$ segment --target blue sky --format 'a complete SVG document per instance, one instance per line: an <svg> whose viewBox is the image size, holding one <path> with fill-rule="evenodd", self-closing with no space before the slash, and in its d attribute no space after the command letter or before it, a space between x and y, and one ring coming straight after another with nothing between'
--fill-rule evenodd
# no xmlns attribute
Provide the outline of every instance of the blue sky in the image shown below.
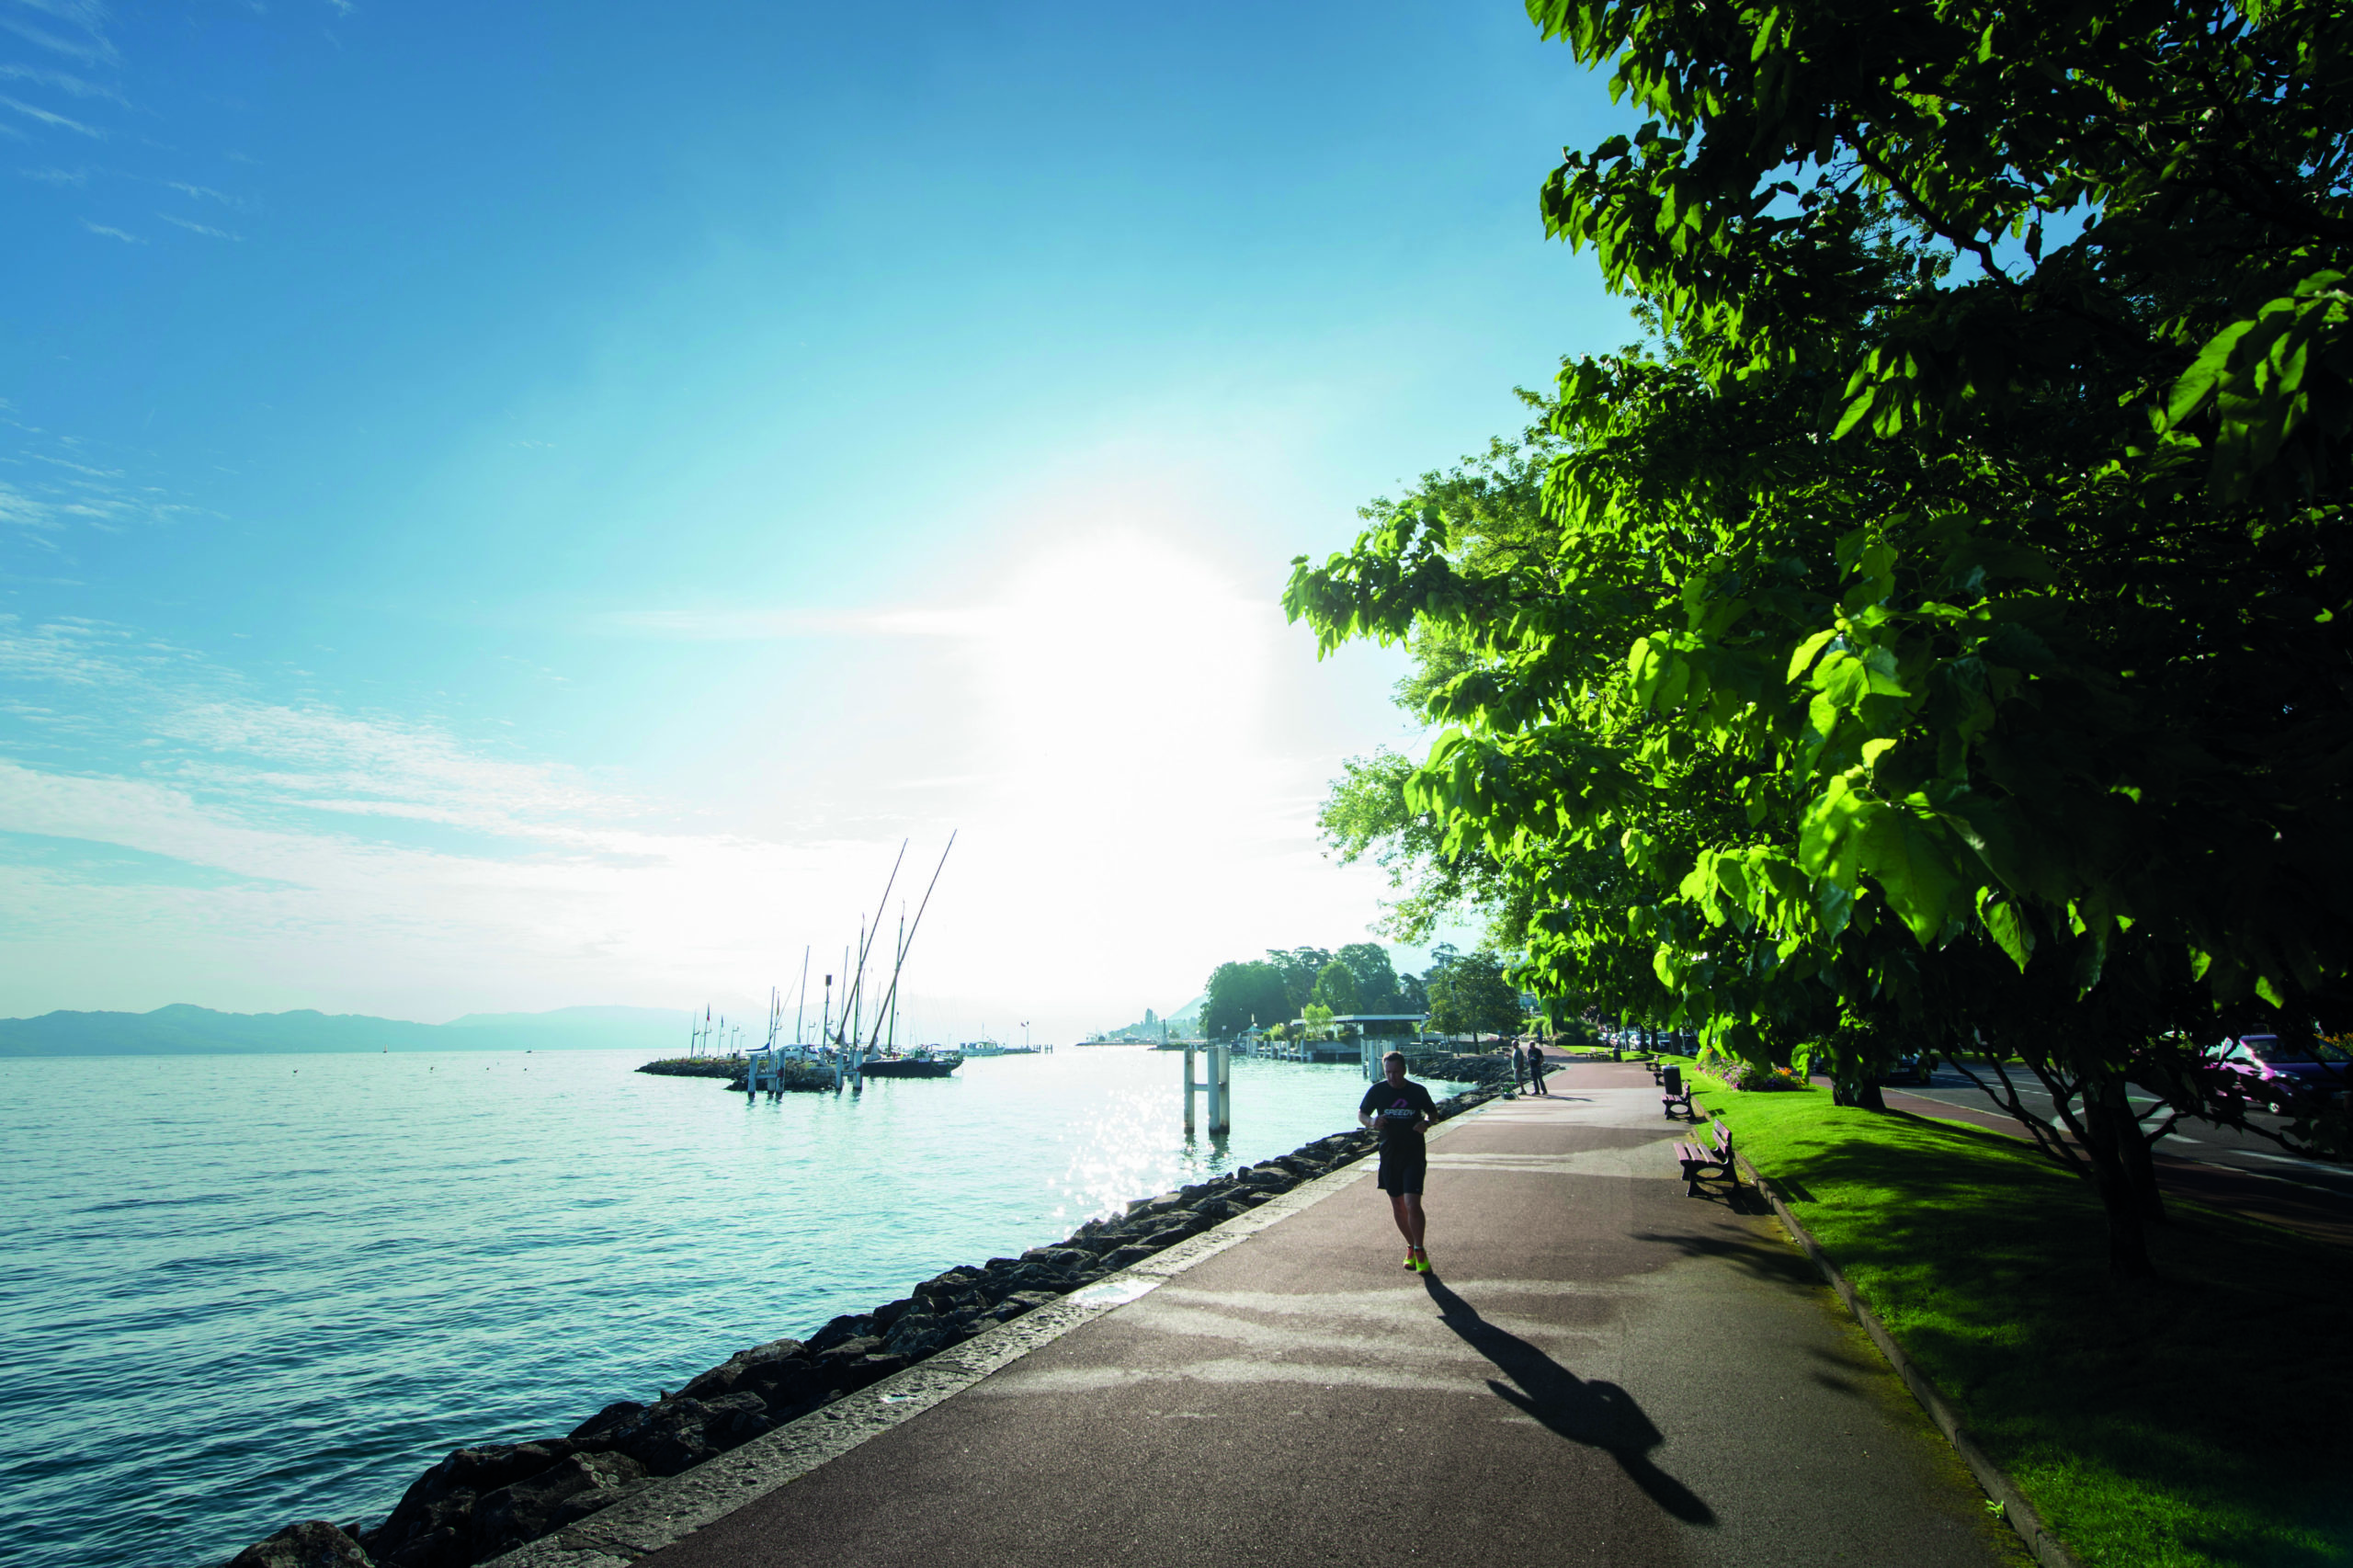
<svg viewBox="0 0 2353 1568"><path fill-rule="evenodd" d="M1063 1035L1184 1002L1213 962L1268 946L1359 940L1381 888L1317 854L1312 810L1342 756L1413 740L1385 699L1397 657L1359 649L1322 664L1274 606L1290 556L1343 546L1363 501L1518 424L1511 388L1631 334L1587 261L1542 238L1534 196L1558 152L1620 124L1601 86L1506 5L501 7L311 0L111 6L90 0L0 0L0 1008L310 1006L417 1017L592 1003L740 1006L796 971L802 945L847 941L903 835L922 854L963 831L910 982L926 1033L1036 1024Z"/></svg>

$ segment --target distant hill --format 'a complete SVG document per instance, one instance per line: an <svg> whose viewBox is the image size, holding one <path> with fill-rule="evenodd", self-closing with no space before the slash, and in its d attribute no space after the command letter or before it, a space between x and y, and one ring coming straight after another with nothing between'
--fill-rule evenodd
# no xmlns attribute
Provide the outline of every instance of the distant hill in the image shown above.
<svg viewBox="0 0 2353 1568"><path fill-rule="evenodd" d="M673 1051L682 1047L688 1028L683 1011L596 1006L575 1007L538 1014L472 1015L440 1026L354 1015L327 1015L309 1009L272 1014L233 1014L177 1003L145 1013L57 1011L33 1018L0 1019L0 1057L325 1052L396 1051L622 1049Z"/></svg>

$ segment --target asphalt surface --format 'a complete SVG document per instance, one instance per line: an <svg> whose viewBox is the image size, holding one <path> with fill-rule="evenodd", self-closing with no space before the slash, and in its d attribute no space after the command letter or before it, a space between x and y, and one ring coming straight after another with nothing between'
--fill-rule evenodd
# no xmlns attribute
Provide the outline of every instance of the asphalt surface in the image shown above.
<svg viewBox="0 0 2353 1568"><path fill-rule="evenodd" d="M2200 1122L2184 1122L2157 1145L2160 1188L2338 1243L2353 1243L2353 1168L2289 1156L2257 1135ZM1882 1090L1890 1108L1971 1122L2024 1139L2026 1131L1961 1073L1940 1062L1928 1085ZM2022 1103L2034 1114L2052 1117L2051 1096L2012 1074ZM2130 1099L2136 1111L2143 1111L2157 1102L2137 1092Z"/></svg>
<svg viewBox="0 0 2353 1568"><path fill-rule="evenodd" d="M1598 1065L1555 1071L1552 1097L1502 1102L1441 1128L1430 1149L1430 1278L1406 1272L1386 1199L1362 1177L642 1561L665 1568L766 1568L944 1562L1027 1565L1404 1564L1801 1565L1841 1562L1961 1568L2027 1561L1960 1463L1754 1195L1688 1198L1668 1147L1677 1138L1642 1068Z"/></svg>

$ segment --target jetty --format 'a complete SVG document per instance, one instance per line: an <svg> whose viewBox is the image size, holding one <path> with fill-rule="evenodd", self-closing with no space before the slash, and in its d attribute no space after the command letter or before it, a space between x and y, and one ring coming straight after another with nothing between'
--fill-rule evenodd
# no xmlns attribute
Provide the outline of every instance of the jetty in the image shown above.
<svg viewBox="0 0 2353 1568"><path fill-rule="evenodd" d="M1110 1254L1112 1271L870 1382L758 1437L493 1561L502 1568L894 1568L909 1562L1217 1564L1619 1564L1900 1562L1910 1568L1989 1568L2019 1561L2018 1540L1751 1187L1688 1197L1654 1088L1640 1065L1562 1064L1546 1097L1496 1098L1441 1124L1430 1137L1431 1275L1410 1274L1369 1160L1353 1158L1160 1249ZM810 1346L844 1369L883 1353L882 1341L821 1335Z"/></svg>

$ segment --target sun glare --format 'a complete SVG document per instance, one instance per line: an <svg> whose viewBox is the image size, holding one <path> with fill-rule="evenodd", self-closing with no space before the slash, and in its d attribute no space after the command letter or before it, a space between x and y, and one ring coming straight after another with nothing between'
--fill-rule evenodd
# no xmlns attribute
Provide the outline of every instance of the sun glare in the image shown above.
<svg viewBox="0 0 2353 1568"><path fill-rule="evenodd" d="M1267 642L1277 613L1265 602L1252 604L1208 563L1148 536L1120 529L1077 540L1043 554L1015 576L1001 607L981 631L980 673L995 739L1011 749L1017 773L1057 766L1202 759L1203 749L1235 744L1255 730L1265 676Z"/></svg>

